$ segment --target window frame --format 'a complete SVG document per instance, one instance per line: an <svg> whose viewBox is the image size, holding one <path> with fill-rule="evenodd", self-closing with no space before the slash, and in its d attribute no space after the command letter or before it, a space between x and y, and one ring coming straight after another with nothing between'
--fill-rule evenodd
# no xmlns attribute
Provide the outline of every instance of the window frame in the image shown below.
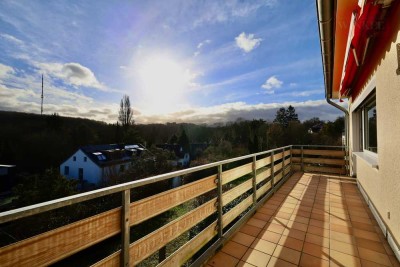
<svg viewBox="0 0 400 267"><path fill-rule="evenodd" d="M375 157L378 153L378 149L377 130L377 124L376 127L376 151L367 148L369 147L368 143L370 139L369 130L368 119L368 111L371 110L371 107L375 107L375 110L377 110L376 105L376 90L374 89L366 98L361 105L362 119L362 144L363 152L365 152Z"/></svg>

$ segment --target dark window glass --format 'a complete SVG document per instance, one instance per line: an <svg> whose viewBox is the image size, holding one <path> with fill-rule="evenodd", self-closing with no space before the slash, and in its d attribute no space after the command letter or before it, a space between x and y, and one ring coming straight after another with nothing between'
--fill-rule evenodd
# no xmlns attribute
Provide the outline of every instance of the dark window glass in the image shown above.
<svg viewBox="0 0 400 267"><path fill-rule="evenodd" d="M374 95L370 100L364 107L364 148L369 151L376 153L378 153L377 140L377 113L375 97Z"/></svg>

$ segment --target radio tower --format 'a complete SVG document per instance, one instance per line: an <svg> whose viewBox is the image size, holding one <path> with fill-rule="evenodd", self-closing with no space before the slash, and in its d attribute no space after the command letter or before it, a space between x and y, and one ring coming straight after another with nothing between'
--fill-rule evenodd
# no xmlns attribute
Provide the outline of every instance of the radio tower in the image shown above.
<svg viewBox="0 0 400 267"><path fill-rule="evenodd" d="M44 98L43 93L43 73L42 76L42 85L41 100L41 116L43 113L43 96Z"/></svg>

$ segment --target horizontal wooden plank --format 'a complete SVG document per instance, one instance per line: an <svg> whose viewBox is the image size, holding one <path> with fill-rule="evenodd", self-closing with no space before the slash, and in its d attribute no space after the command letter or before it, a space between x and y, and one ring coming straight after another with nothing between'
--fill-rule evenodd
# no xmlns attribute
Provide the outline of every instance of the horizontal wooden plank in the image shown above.
<svg viewBox="0 0 400 267"><path fill-rule="evenodd" d="M259 169L260 168L268 165L271 164L271 156L267 157L260 159L256 161L256 169Z"/></svg>
<svg viewBox="0 0 400 267"><path fill-rule="evenodd" d="M284 175L288 174L291 170L291 167L289 166L287 166L284 171Z"/></svg>
<svg viewBox="0 0 400 267"><path fill-rule="evenodd" d="M186 262L198 251L207 243L217 234L216 225L217 227L217 222L215 221L207 227L201 232L177 250L157 266L162 267L169 267L182 266Z"/></svg>
<svg viewBox="0 0 400 267"><path fill-rule="evenodd" d="M249 163L244 165L222 172L222 184L225 184L230 182L236 179L252 172L252 167L253 163Z"/></svg>
<svg viewBox="0 0 400 267"><path fill-rule="evenodd" d="M230 223L236 218L244 211L250 206L253 204L253 195L249 195L246 199L243 200L237 205L228 212L225 215L224 213L222 221L223 223L223 227L227 226Z"/></svg>
<svg viewBox="0 0 400 267"><path fill-rule="evenodd" d="M318 155L322 156L339 157L343 157L346 155L346 151L336 150L318 150L308 149L304 149L303 152L304 155Z"/></svg>
<svg viewBox="0 0 400 267"><path fill-rule="evenodd" d="M271 173L271 169L269 168L257 174L256 181L257 184L263 181L269 177L270 177Z"/></svg>
<svg viewBox="0 0 400 267"><path fill-rule="evenodd" d="M343 165L342 166L346 164L346 160L342 159L338 159L324 158L305 158L303 159L304 163L308 163L323 164L339 165Z"/></svg>
<svg viewBox="0 0 400 267"><path fill-rule="evenodd" d="M279 153L274 154L273 158L274 162L275 162L283 157L283 153L281 152Z"/></svg>
<svg viewBox="0 0 400 267"><path fill-rule="evenodd" d="M292 162L295 163L301 163L301 157L292 157Z"/></svg>
<svg viewBox="0 0 400 267"><path fill-rule="evenodd" d="M343 168L326 167L310 166L304 165L304 170L307 172L319 172L324 173L341 174L346 174L346 170Z"/></svg>
<svg viewBox="0 0 400 267"><path fill-rule="evenodd" d="M0 248L0 266L36 266L49 265L92 245L101 241L120 232L120 227L121 209L117 208L91 217L56 229L10 245Z"/></svg>
<svg viewBox="0 0 400 267"><path fill-rule="evenodd" d="M131 225L137 224L168 210L176 206L212 190L216 188L215 180L217 179L217 175L213 175L194 182L164 192L141 200L131 203L130 212L130 219Z"/></svg>
<svg viewBox="0 0 400 267"><path fill-rule="evenodd" d="M284 155L284 157L286 157L290 155L291 155L291 150L289 149L290 150L285 150Z"/></svg>
<svg viewBox="0 0 400 267"><path fill-rule="evenodd" d="M282 168L282 163L280 163L275 165L274 166L274 173L275 173L281 170Z"/></svg>
<svg viewBox="0 0 400 267"><path fill-rule="evenodd" d="M216 211L216 197L206 203L180 217L177 219L160 228L130 245L130 260L131 264L135 265L142 261L152 254L157 251L168 243L206 218Z"/></svg>
<svg viewBox="0 0 400 267"><path fill-rule="evenodd" d="M271 183L269 182L265 184L258 189L256 195L257 195L257 199L258 198L268 191L271 187Z"/></svg>
<svg viewBox="0 0 400 267"><path fill-rule="evenodd" d="M282 178L283 174L284 173L280 172L278 174L274 176L274 182L275 186Z"/></svg>
<svg viewBox="0 0 400 267"><path fill-rule="evenodd" d="M222 195L222 202L224 206L226 205L244 193L252 188L252 179L250 179L233 188L226 192Z"/></svg>
<svg viewBox="0 0 400 267"><path fill-rule="evenodd" d="M90 266L93 267L119 267L120 265L120 250L116 252L101 260Z"/></svg>
<svg viewBox="0 0 400 267"><path fill-rule="evenodd" d="M292 149L291 151L292 155L301 155L301 149Z"/></svg>

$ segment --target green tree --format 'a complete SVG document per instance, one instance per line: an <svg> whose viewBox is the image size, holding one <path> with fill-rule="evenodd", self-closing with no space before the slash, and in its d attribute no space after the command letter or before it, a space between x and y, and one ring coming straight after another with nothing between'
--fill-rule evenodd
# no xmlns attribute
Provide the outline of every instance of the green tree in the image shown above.
<svg viewBox="0 0 400 267"><path fill-rule="evenodd" d="M127 127L134 123L133 119L132 118L133 114L133 110L131 108L130 99L129 101L129 96L125 95L124 95L120 103L120 107L118 119L121 124L123 127Z"/></svg>
<svg viewBox="0 0 400 267"><path fill-rule="evenodd" d="M183 150L183 151L188 153L190 150L190 142L185 130L183 129L180 136L179 137L178 144L182 146Z"/></svg>
<svg viewBox="0 0 400 267"><path fill-rule="evenodd" d="M287 127L288 125L288 119L286 109L282 107L283 108L278 109L274 120L273 122L282 125L283 127Z"/></svg>
<svg viewBox="0 0 400 267"><path fill-rule="evenodd" d="M286 116L288 124L290 122L300 122L298 118L298 114L296 112L294 107L290 105L287 109L286 112Z"/></svg>

